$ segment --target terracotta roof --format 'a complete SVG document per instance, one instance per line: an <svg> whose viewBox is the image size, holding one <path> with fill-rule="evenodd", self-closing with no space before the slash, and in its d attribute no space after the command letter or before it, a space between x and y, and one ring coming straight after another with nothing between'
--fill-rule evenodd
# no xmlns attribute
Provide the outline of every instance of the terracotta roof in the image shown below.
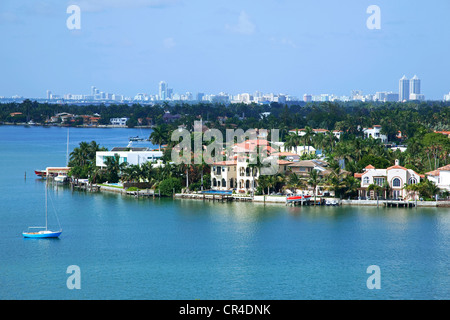
<svg viewBox="0 0 450 320"><path fill-rule="evenodd" d="M389 167L385 170L399 169L406 170L408 170L408 169L399 165L395 165L393 166Z"/></svg>
<svg viewBox="0 0 450 320"><path fill-rule="evenodd" d="M293 164L293 162L285 160L278 160L278 164L281 165L288 165Z"/></svg>
<svg viewBox="0 0 450 320"><path fill-rule="evenodd" d="M361 178L363 175L363 173L355 173L354 176L356 178Z"/></svg>
<svg viewBox="0 0 450 320"><path fill-rule="evenodd" d="M426 175L435 176L440 176L440 172L439 170L435 170L433 171L427 172Z"/></svg>
<svg viewBox="0 0 450 320"><path fill-rule="evenodd" d="M375 169L375 167L371 165L369 165L364 168L366 169Z"/></svg>
<svg viewBox="0 0 450 320"><path fill-rule="evenodd" d="M223 161L214 163L213 165L224 166L232 166L237 165L237 164L236 160L229 160L227 161Z"/></svg>
<svg viewBox="0 0 450 320"><path fill-rule="evenodd" d="M302 160L298 162L294 162L289 166L294 167L309 167L313 168L317 166L324 167L328 165L327 163L319 160L314 160L316 161L310 160Z"/></svg>
<svg viewBox="0 0 450 320"><path fill-rule="evenodd" d="M291 152L275 152L277 153L272 153L273 156L295 156L299 157L299 155Z"/></svg>
<svg viewBox="0 0 450 320"><path fill-rule="evenodd" d="M443 167L437 169L437 170L442 171L450 171L450 164L448 165L447 165Z"/></svg>

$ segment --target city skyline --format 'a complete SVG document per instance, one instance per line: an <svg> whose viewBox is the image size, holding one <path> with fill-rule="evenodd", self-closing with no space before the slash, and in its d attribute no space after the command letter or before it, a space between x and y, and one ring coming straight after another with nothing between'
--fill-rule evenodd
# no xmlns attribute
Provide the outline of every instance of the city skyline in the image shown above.
<svg viewBox="0 0 450 320"><path fill-rule="evenodd" d="M423 101L427 100L425 96L421 91L421 79L416 75L409 80L405 74L399 81L399 86L398 93L391 91L381 91L365 93L361 90L352 90L350 95L339 96L332 93L325 93L317 94L305 93L302 95L293 95L286 93L261 92L257 90L253 93L246 92L232 93L221 92L219 93L208 93L197 91L196 95L191 92L180 93L169 87L168 83L163 80L159 82L158 87L155 94L151 92L143 93L138 93L133 96L127 96L120 94L101 91L95 86L91 86L91 90L90 94L75 94L67 93L62 95L58 94L54 94L51 90L46 90L45 100L62 102L65 101L80 101L84 102L95 101L126 102L137 102L154 103L164 101L182 102L193 101L215 102L228 103L257 103L261 104L274 102L278 102L282 103L303 101L304 102L349 101L380 102L392 102ZM38 97L31 97L13 96L12 99L36 99L41 100L44 98ZM427 101L450 101L450 97L445 93L442 99L435 100L429 99ZM6 97L0 96L0 99L11 99Z"/></svg>
<svg viewBox="0 0 450 320"><path fill-rule="evenodd" d="M369 29L367 25L369 1L355 1L308 3L285 0L263 0L256 5L249 1L219 1L213 2L170 0L119 1L85 0L63 1L49 0L17 2L6 0L0 4L0 34L7 49L0 52L0 59L3 63L3 75L0 79L0 96L42 97L47 90L60 94L85 92L90 83L131 98L138 93L153 93L154 84L166 79L177 92L208 93L270 92L294 95L331 93L340 96L349 95L350 90L360 90L366 93L397 92L399 75L418 75L427 81L422 90L430 100L439 100L450 91L450 84L445 82L450 65L447 54L450 44L444 40L450 36L450 22L445 18L450 9L450 2L442 0L429 3L401 0L394 3L384 0L377 3L381 10L380 29ZM81 22L79 29L69 30L66 25L68 5L80 6Z"/></svg>
<svg viewBox="0 0 450 320"><path fill-rule="evenodd" d="M61 95L55 94L50 90L46 90L46 100L55 100L66 101L70 100L85 101L113 101L117 102L130 101L136 102L185 101L200 101L215 102L236 103L240 102L247 103L262 103L295 101L312 102L339 101L353 101L357 100L361 101L400 102L412 101L416 100L421 101L426 101L425 96L421 91L421 81L416 74L413 78L409 79L404 75L399 81L399 89L398 93L390 91L381 91L365 93L360 90L351 90L351 95L338 96L332 93L325 93L317 94L305 93L302 95L292 95L285 93L261 92L257 90L253 93L246 92L234 93L225 93L227 92L213 93L197 92L195 95L191 92L180 93L169 87L168 82L161 80L155 95L151 92L143 93L138 93L133 96L127 96L120 94L101 91L95 86L91 86L91 90L90 94L74 94L68 93ZM12 98L32 98L43 99L40 97L24 97L16 96ZM447 94L444 94L443 101L449 101Z"/></svg>

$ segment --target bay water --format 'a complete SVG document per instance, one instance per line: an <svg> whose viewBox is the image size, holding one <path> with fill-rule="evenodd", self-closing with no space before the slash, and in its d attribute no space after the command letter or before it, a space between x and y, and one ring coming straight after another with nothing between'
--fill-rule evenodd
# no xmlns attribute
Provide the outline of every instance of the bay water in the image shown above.
<svg viewBox="0 0 450 320"><path fill-rule="evenodd" d="M34 175L34 170L66 165L67 128L49 127L0 126L0 165L2 172L0 183L0 299L49 299L53 300L90 299L234 300L367 299L450 299L450 208L422 208L418 209L359 207L287 207L279 204L235 203L216 203L191 200L174 200L170 198L143 199L106 193L87 193L49 184L49 226L56 225L55 211L64 231L59 239L24 239L21 233L31 226L44 224L44 199L46 183ZM104 147L126 146L130 136L148 137L150 129L130 129L70 128L69 133L69 151L83 141L95 141ZM379 266L381 289L368 289L367 282L369 278L368 267ZM71 266L79 266L81 289L69 289L67 281L71 275L67 269ZM147 142L138 142L133 145L156 147Z"/></svg>

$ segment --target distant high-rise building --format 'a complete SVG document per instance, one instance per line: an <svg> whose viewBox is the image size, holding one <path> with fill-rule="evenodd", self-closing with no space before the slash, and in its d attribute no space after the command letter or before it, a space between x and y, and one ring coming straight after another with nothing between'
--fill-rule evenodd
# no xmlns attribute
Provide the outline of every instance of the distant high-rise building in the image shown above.
<svg viewBox="0 0 450 320"><path fill-rule="evenodd" d="M96 87L95 86L91 86L91 95L94 96L95 96L96 92Z"/></svg>
<svg viewBox="0 0 450 320"><path fill-rule="evenodd" d="M204 96L205 96L205 94L200 92L198 94L197 92L196 99L198 101L202 101Z"/></svg>
<svg viewBox="0 0 450 320"><path fill-rule="evenodd" d="M46 96L47 100L50 100L52 96L52 92L49 90L46 91Z"/></svg>
<svg viewBox="0 0 450 320"><path fill-rule="evenodd" d="M172 99L173 93L173 89L171 88L167 88L167 92L166 97L168 99Z"/></svg>
<svg viewBox="0 0 450 320"><path fill-rule="evenodd" d="M407 101L409 100L410 90L410 82L406 77L405 75L400 79L399 84L399 100L400 102Z"/></svg>
<svg viewBox="0 0 450 320"><path fill-rule="evenodd" d="M306 102L311 102L312 100L312 95L309 94L305 94L303 97L303 101Z"/></svg>
<svg viewBox="0 0 450 320"><path fill-rule="evenodd" d="M159 99L162 100L166 100L168 98L167 93L167 83L163 81L162 80L159 84Z"/></svg>
<svg viewBox="0 0 450 320"><path fill-rule="evenodd" d="M374 100L377 101L385 101L386 97L386 92L376 92Z"/></svg>
<svg viewBox="0 0 450 320"><path fill-rule="evenodd" d="M421 94L421 80L415 75L410 81L410 85L409 83L410 89L410 94L414 94L419 95Z"/></svg>
<svg viewBox="0 0 450 320"><path fill-rule="evenodd" d="M388 92L387 94L386 92L385 100L383 101L388 102L395 102L399 101L399 94L390 92Z"/></svg>

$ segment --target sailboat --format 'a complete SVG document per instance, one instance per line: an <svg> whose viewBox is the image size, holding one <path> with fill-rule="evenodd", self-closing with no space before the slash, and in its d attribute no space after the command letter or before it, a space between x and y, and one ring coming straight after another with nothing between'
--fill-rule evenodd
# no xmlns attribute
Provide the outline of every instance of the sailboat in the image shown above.
<svg viewBox="0 0 450 320"><path fill-rule="evenodd" d="M45 227L29 227L27 232L22 233L23 237L28 238L56 238L60 236L62 232L61 226L59 226L60 230L56 231L52 231L48 229L48 211L47 200L48 194L47 187L46 185L45 200ZM33 232L29 231L32 229L43 229L38 231ZM58 223L59 225L59 220Z"/></svg>

